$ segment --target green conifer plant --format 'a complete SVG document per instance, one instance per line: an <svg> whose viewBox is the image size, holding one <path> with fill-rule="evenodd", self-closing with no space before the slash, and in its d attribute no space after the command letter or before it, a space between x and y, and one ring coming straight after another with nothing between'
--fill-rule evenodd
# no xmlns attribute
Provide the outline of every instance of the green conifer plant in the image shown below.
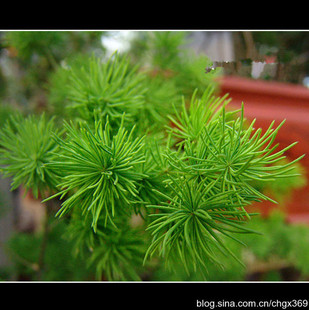
<svg viewBox="0 0 309 310"><path fill-rule="evenodd" d="M150 76L130 64L127 57L122 58L116 53L104 62L100 59L90 58L82 69L75 67L69 71L70 75L67 85L68 108L76 110L70 121L64 121L61 128L53 127L52 119L30 116L2 129L0 135L2 172L13 179L12 188L22 185L45 198L44 202L58 198L61 204L56 216L68 223L66 236L75 242L74 253L83 257L88 265L95 266L98 279L119 280L140 280L140 271L153 261L160 260L172 269L175 261L182 263L186 271L197 270L207 277L207 265L216 264L222 268L218 253L223 254L233 259L238 259L225 243L226 238L242 243L235 235L257 232L245 226L252 215L245 208L253 202L271 199L254 187L254 180L261 182L294 177L293 164L302 158L282 164L285 151L294 146L296 142L282 150L276 151L279 145L274 142L282 123L275 127L273 122L265 132L254 128L254 121L246 125L244 106L237 110L228 110L229 96L218 97L212 86L206 87L200 96L197 90L193 92L191 98L184 97L182 101L173 93L173 87L161 87L163 83L146 84L152 82ZM137 216L142 220L137 227L132 224L132 216ZM159 112L158 105L166 110ZM149 126L158 120L157 126Z"/></svg>
<svg viewBox="0 0 309 310"><path fill-rule="evenodd" d="M12 190L17 188L23 184L26 190L31 190L35 197L38 198L39 194L43 197L52 193L57 187L59 180L59 176L55 170L49 168L48 164L52 161L53 154L58 152L59 146L52 137L53 134L59 134L59 129L54 126L53 118L47 120L44 113L40 116L30 115L24 119L20 113L9 118L5 125L2 129L0 133L1 146L0 151L0 164L3 166L1 170L5 177L12 177L12 181L11 186Z"/></svg>
<svg viewBox="0 0 309 310"><path fill-rule="evenodd" d="M92 225L96 231L98 219L101 212L104 212L106 220L104 221L112 220L116 213L130 207L138 193L136 184L144 175L135 171L136 167L144 161L144 155L141 151L143 144L143 138L132 138L134 127L129 133L121 124L116 135L112 136L108 119L103 123L101 119L95 122L95 129L93 130L86 124L82 123L78 126L70 125L66 122L64 126L67 132L66 140L56 138L61 150L57 161L53 161L48 165L50 168L63 174L62 182L57 185L62 189L57 195L61 195L62 197L72 191L70 198L66 199L58 213L61 216L68 212L77 205L81 208L83 213L91 212L93 218ZM118 208L115 207L116 202Z"/></svg>

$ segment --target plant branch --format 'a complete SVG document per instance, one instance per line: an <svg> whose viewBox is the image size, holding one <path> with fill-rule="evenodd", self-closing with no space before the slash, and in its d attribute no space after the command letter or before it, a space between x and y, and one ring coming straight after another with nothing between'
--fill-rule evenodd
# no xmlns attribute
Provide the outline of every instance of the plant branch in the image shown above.
<svg viewBox="0 0 309 310"><path fill-rule="evenodd" d="M37 276L37 280L41 280L42 276L45 266L45 255L48 242L48 234L50 229L49 224L49 219L52 212L52 201L49 201L45 203L46 207L46 212L45 216L44 221L42 240L40 248L40 250L38 262Z"/></svg>

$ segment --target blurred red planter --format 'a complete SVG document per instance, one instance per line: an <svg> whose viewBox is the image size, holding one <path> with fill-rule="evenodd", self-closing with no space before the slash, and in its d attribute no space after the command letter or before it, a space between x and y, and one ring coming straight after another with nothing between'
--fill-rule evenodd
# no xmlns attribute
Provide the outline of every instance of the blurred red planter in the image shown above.
<svg viewBox="0 0 309 310"><path fill-rule="evenodd" d="M300 161L305 170L306 175L308 178L309 165L309 89L303 86L278 82L274 82L244 78L232 76L226 76L219 79L221 95L228 93L232 99L230 106L239 108L244 101L245 115L248 120L256 119L255 126L266 129L274 119L277 125L286 118L286 121L279 131L276 141L280 143L280 148L283 148L296 141L300 142L289 150L286 154L289 159L295 159L303 154L308 154ZM309 224L309 181L307 185L301 189L294 191L291 198L287 203L284 209L287 215L288 222L303 222ZM262 215L266 215L277 206L272 203L265 202L254 207L259 208Z"/></svg>

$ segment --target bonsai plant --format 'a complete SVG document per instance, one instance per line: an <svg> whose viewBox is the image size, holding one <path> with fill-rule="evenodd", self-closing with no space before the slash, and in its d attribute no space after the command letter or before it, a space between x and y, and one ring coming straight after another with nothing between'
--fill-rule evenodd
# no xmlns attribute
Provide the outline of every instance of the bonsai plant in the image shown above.
<svg viewBox="0 0 309 310"><path fill-rule="evenodd" d="M242 263L226 244L228 239L241 243L236 234L259 233L245 225L254 214L248 213L245 208L253 202L264 200L274 201L255 188L255 181L267 182L281 178L293 178L293 164L303 157L281 164L285 151L294 146L296 142L277 152L276 135L284 122L275 127L273 122L265 132L245 122L245 107L235 110L228 110L229 96L217 97L214 85L197 85L191 96L179 98L180 87L176 79L153 75L130 62L129 58L116 52L108 60L93 56L85 59L82 66L68 66L59 70L66 73L65 103L61 120L46 114L11 117L0 133L0 162L4 176L12 177L12 189L22 185L43 201L50 212L66 225L62 234L72 242L72 252L96 270L97 279L118 280L140 280L142 273L162 261L172 270L180 262L187 273L198 270L207 280L207 267L213 264L223 268L219 255L225 255ZM137 224L131 222L136 216L139 220Z"/></svg>

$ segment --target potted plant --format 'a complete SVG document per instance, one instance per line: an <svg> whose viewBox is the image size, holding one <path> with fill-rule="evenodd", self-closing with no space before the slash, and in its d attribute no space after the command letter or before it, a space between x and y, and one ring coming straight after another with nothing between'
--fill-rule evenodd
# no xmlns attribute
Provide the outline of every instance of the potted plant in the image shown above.
<svg viewBox="0 0 309 310"><path fill-rule="evenodd" d="M286 155L289 160L295 159L299 156L308 152L308 146L307 132L308 128L307 124L308 116L309 91L306 87L299 85L285 82L258 80L250 78L229 75L220 78L220 84L221 94L228 93L232 99L230 105L236 108L240 106L242 102L246 102L246 117L250 120L256 119L256 126L266 129L273 120L280 122L286 120L285 124L277 135L277 140L280 144L279 148L283 148L295 141L299 142L295 147L287 151ZM308 184L305 179L300 179L295 185L296 189L291 193L291 197L286 197L284 210L287 216L287 220L291 222L299 222L308 223L309 215L307 206L308 196ZM302 175L307 176L309 165L307 155L301 162ZM269 203L265 203L260 206L262 214L267 215L273 207Z"/></svg>

